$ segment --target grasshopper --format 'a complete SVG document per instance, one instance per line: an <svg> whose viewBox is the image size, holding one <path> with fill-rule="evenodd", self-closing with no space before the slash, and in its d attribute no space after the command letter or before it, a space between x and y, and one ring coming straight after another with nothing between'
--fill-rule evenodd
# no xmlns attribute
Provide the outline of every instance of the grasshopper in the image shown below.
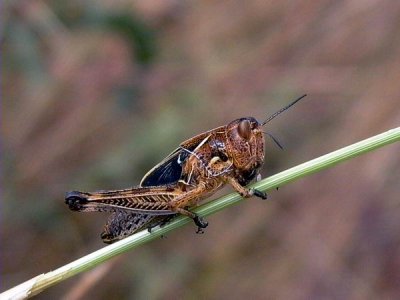
<svg viewBox="0 0 400 300"><path fill-rule="evenodd" d="M153 168L144 176L138 187L121 190L97 191L92 193L73 191L66 193L65 201L71 210L87 212L96 211L112 212L102 233L101 237L105 243L111 243L146 228L150 229L155 226L164 224L177 215L184 215L190 217L198 227L197 233L202 233L209 223L189 209L195 207L199 201L209 197L226 184L230 184L241 196L247 198L253 196L263 199L267 198L267 194L256 189L245 187L254 179L261 180L259 171L264 162L265 144L263 126L307 95L303 95L288 105L273 114L264 121L259 123L254 117L239 118L227 124L197 135L181 143L179 147ZM270 134L266 133L276 142L279 147L281 146Z"/></svg>

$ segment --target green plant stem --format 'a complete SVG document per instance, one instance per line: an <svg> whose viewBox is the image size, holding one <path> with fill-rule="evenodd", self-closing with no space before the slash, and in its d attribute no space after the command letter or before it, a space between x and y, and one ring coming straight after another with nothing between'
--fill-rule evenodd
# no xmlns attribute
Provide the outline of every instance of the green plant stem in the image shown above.
<svg viewBox="0 0 400 300"><path fill-rule="evenodd" d="M188 223L192 221L186 217L178 217L168 224L161 228L154 228L151 233L146 230L137 233L127 238L107 246L59 268L53 271L39 275L1 294L0 299L22 299L30 297L39 293L47 288L79 273L88 270L117 255L154 239ZM339 163L381 147L395 142L400 141L400 127L398 127L330 153L309 161L267 178L251 186L262 191L266 191L273 188L280 187L294 180L316 172L333 166ZM197 213L202 216L207 216L239 202L243 199L236 193L232 193L207 203L194 210Z"/></svg>

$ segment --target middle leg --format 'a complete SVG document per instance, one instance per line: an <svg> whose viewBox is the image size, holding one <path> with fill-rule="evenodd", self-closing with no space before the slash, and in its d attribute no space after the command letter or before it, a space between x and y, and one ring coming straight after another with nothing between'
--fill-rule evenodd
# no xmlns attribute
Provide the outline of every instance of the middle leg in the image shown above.
<svg viewBox="0 0 400 300"><path fill-rule="evenodd" d="M190 206L190 205L196 198L200 198L201 196L207 189L206 185L204 183L200 183L197 187L176 197L169 205L170 206L170 210L183 215L190 217L198 227L200 231L208 226L208 222L206 222L203 218L199 216L195 213L190 211L186 208Z"/></svg>

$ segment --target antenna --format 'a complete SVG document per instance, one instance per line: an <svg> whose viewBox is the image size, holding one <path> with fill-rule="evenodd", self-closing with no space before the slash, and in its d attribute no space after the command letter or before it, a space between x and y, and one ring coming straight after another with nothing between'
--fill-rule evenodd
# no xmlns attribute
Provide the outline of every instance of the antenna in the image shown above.
<svg viewBox="0 0 400 300"><path fill-rule="evenodd" d="M298 98L294 101L278 111L273 114L264 121L261 125L263 126L273 119L281 113L283 112L295 104L303 98L307 96L306 94L305 94Z"/></svg>

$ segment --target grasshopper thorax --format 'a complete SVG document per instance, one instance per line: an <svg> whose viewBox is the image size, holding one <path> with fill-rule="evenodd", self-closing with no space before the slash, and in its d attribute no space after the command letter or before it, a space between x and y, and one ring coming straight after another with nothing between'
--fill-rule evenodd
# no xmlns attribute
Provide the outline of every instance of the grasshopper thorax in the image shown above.
<svg viewBox="0 0 400 300"><path fill-rule="evenodd" d="M264 161L264 138L262 128L262 124L252 117L243 118L237 119L228 124L226 128L226 145L228 157L232 160L235 170L236 175L241 183L247 184L249 182L257 175Z"/></svg>

